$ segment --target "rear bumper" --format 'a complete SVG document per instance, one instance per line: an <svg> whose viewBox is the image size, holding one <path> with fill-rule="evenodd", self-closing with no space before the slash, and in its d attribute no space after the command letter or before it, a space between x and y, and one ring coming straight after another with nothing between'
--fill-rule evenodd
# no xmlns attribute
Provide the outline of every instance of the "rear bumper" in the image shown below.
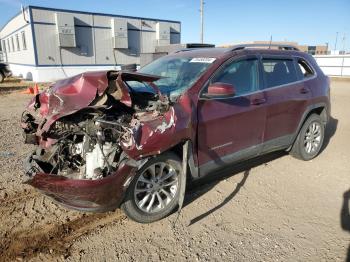
<svg viewBox="0 0 350 262"><path fill-rule="evenodd" d="M133 177L136 171L136 168L125 164L120 166L116 172L104 178L96 180L82 180L70 179L66 177L42 173L38 173L27 181L25 183L34 187L57 202L69 208L83 211L102 212L113 210L119 207L124 197L127 187L126 183Z"/></svg>

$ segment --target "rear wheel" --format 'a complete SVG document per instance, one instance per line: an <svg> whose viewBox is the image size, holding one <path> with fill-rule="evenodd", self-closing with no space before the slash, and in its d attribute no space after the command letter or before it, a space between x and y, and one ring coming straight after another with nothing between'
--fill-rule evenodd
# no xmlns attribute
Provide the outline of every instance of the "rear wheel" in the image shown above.
<svg viewBox="0 0 350 262"><path fill-rule="evenodd" d="M181 184L181 178L182 171L180 159L173 153L166 153L150 160L141 168L127 189L125 200L121 207L128 217L135 221L142 223L150 223L162 219L171 213L176 207L178 203Z"/></svg>
<svg viewBox="0 0 350 262"><path fill-rule="evenodd" d="M4 74L0 71L0 83L2 83L3 82L5 78Z"/></svg>
<svg viewBox="0 0 350 262"><path fill-rule="evenodd" d="M316 157L319 153L323 145L324 137L325 126L320 116L316 114L312 114L305 122L301 129L295 142L290 152L291 155L296 158L307 161L312 159Z"/></svg>

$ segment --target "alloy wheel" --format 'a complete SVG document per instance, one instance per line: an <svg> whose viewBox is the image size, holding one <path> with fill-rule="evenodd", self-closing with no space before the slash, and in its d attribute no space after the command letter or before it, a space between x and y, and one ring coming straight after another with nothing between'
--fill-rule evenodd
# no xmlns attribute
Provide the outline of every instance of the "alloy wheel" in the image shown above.
<svg viewBox="0 0 350 262"><path fill-rule="evenodd" d="M175 197L178 190L179 184L179 180L178 173L170 164L163 162L159 162L151 165L144 170L138 178L136 184L134 192L134 196L135 202L138 208L147 213L155 213L161 211L169 205Z"/></svg>
<svg viewBox="0 0 350 262"><path fill-rule="evenodd" d="M315 153L319 148L321 143L322 135L321 127L319 123L315 122L312 122L307 129L305 134L304 141L304 148L306 153L311 154Z"/></svg>

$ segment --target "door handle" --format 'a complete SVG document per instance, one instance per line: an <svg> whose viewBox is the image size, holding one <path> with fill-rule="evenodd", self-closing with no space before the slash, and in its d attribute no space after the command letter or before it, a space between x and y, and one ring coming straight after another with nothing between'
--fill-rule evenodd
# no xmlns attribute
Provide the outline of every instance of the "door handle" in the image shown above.
<svg viewBox="0 0 350 262"><path fill-rule="evenodd" d="M304 88L300 89L300 91L301 94L306 94L310 92L311 91L307 88Z"/></svg>
<svg viewBox="0 0 350 262"><path fill-rule="evenodd" d="M266 103L266 99L264 98L256 98L258 99L254 99L251 101L251 105L260 105Z"/></svg>

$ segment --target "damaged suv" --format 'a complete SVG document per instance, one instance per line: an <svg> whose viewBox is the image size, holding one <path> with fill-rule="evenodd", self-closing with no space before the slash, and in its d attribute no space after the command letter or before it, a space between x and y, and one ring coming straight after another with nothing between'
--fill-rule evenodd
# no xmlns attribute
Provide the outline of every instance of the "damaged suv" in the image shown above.
<svg viewBox="0 0 350 262"><path fill-rule="evenodd" d="M329 89L329 78L325 76L311 56L290 47L278 47L285 50L259 49L248 46L237 46L229 49L217 48L180 51L154 61L137 72L117 71L84 73L55 83L46 90L33 98L22 116L25 142L37 145L36 149L26 160L26 174L30 177L26 182L65 206L79 210L101 212L121 207L128 216L138 222L147 223L161 219L182 205L187 181L198 179L229 165L277 150L287 150L294 156L303 160L310 160L318 154L323 143L325 126L330 116Z"/></svg>

